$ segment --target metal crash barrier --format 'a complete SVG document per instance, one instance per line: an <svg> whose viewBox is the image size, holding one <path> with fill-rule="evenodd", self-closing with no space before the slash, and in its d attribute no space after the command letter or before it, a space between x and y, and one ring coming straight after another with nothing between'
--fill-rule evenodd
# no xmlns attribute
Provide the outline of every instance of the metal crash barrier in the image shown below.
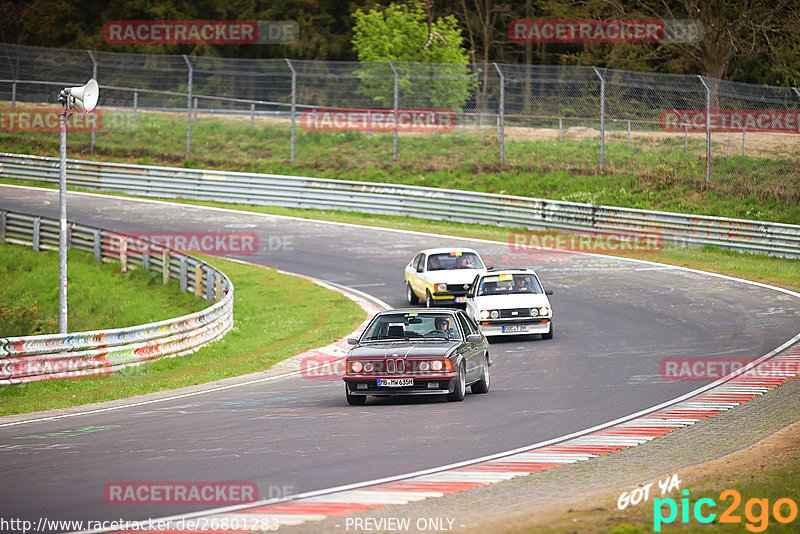
<svg viewBox="0 0 800 534"><path fill-rule="evenodd" d="M177 357L194 352L204 345L220 338L233 327L233 284L225 274L199 259L154 243L145 248L127 247L128 235L70 223L68 241L70 247L93 252L96 261L119 261L123 270L134 264L146 270L161 271L164 284L171 278L179 279L182 292L193 289L196 295L202 295L212 305L200 311L180 317L147 324L115 329L73 333L0 338L0 385L48 379L107 374L125 367L164 357ZM35 250L58 249L59 220L0 210L0 242L31 246Z"/></svg>

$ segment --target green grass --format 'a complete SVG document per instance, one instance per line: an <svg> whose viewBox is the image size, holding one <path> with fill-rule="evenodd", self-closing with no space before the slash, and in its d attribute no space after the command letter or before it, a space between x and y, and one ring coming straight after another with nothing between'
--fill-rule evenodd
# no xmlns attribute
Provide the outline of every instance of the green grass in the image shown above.
<svg viewBox="0 0 800 534"><path fill-rule="evenodd" d="M800 168L797 164L800 145L763 152L766 157L715 155L712 162L712 180L705 185L704 141L691 137L688 151L684 151L682 136L669 138L635 137L630 149L618 134L608 134L604 174L599 172L599 140L593 139L566 139L560 143L549 139L506 141L506 165L498 164L499 144L491 128L483 131L404 135L399 140L399 165L392 166L392 135L383 134L369 136L359 132L307 132L297 127L296 165L289 165L290 143L289 126L284 122L257 121L258 128L251 130L247 119L201 117L193 127L191 159L184 161L186 117L180 114L140 113L134 123L126 112L106 112L103 127L97 134L95 154L89 154L89 133L71 133L68 137L69 157L90 157L110 161L220 169L251 172L310 175L317 177L398 183L480 191L630 207L794 223L800 222ZM52 133L0 133L3 151L58 156L58 136ZM722 154L722 142L712 148L712 154Z"/></svg>
<svg viewBox="0 0 800 534"><path fill-rule="evenodd" d="M245 265L216 258L202 258L227 274L235 286L234 327L223 339L184 357L165 359L125 369L107 377L70 380L49 380L0 388L0 415L5 415L73 406L197 384L267 369L277 362L300 352L327 344L348 334L365 319L365 312L353 302L342 295L322 288L306 280L278 273L270 269Z"/></svg>
<svg viewBox="0 0 800 534"><path fill-rule="evenodd" d="M121 274L119 264L105 264L94 261L92 254L73 249L68 254L68 327L71 332L116 328L158 321L198 311L208 305L203 301L194 299L193 295L179 293L178 281L171 281L166 287L162 285L160 272L145 272L138 268ZM57 251L34 252L30 247L0 243L0 337L58 333L58 299L59 276Z"/></svg>

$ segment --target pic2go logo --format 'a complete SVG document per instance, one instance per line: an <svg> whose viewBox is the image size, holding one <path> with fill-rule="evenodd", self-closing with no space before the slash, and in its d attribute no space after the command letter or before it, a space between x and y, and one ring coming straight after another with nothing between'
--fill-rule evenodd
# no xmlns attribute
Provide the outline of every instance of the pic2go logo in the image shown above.
<svg viewBox="0 0 800 534"><path fill-rule="evenodd" d="M712 498L700 498L691 506L688 489L683 489L684 498L680 499L680 506L673 498L655 498L653 502L653 524L654 532L661 532L663 524L670 524L674 522L680 512L682 524L690 523L690 512L699 523L710 523L717 519L717 515L709 510L717 507L717 503ZM746 501L744 508L744 514L746 521L746 529L751 532L762 532L768 528L770 515L778 522L784 524L790 523L796 519L798 514L798 507L796 502L788 498L777 499L770 508L769 498L752 498ZM719 517L718 523L742 523L742 518L736 512L743 499L737 490L729 489L722 492L719 497L720 501L724 501L730 498L732 502Z"/></svg>

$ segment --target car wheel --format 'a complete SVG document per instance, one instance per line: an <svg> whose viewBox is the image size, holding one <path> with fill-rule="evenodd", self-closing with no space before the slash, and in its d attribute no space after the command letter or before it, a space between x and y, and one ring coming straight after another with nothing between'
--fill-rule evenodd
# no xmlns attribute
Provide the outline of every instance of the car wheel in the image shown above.
<svg viewBox="0 0 800 534"><path fill-rule="evenodd" d="M434 306L434 301L431 294L429 290L426 290L426 298L425 303L427 308L433 308Z"/></svg>
<svg viewBox="0 0 800 534"><path fill-rule="evenodd" d="M465 398L466 390L466 373L464 364L462 363L459 368L453 392L447 395L447 400L452 401L461 401Z"/></svg>
<svg viewBox="0 0 800 534"><path fill-rule="evenodd" d="M346 398L349 405L359 406L363 406L366 402L367 398L365 395L361 396L362 395L351 395L349 389L347 385L345 385L346 394Z"/></svg>
<svg viewBox="0 0 800 534"><path fill-rule="evenodd" d="M549 332L541 335L542 339L552 339L554 334L553 328L553 324L551 321L550 325L550 329Z"/></svg>
<svg viewBox="0 0 800 534"><path fill-rule="evenodd" d="M409 283L406 283L407 300L409 304L413 305L417 305L419 301L418 297L414 292L412 288Z"/></svg>
<svg viewBox="0 0 800 534"><path fill-rule="evenodd" d="M484 357L483 372L481 378L475 383L471 384L471 389L472 393L479 394L483 394L489 392L490 380L490 376L488 355Z"/></svg>

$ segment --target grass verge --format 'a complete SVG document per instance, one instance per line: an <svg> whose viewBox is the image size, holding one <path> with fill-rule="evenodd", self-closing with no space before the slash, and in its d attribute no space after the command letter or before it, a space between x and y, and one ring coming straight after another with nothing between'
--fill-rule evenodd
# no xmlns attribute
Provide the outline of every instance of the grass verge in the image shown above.
<svg viewBox="0 0 800 534"><path fill-rule="evenodd" d="M105 377L70 380L49 380L0 388L0 415L5 415L66 407L115 399L202 383L263 370L292 355L327 344L348 334L365 319L365 312L355 303L341 294L324 289L309 281L265 268L241 264L217 258L202 258L226 273L235 285L234 327L223 339L182 358L168 358L129 368Z"/></svg>
<svg viewBox="0 0 800 534"><path fill-rule="evenodd" d="M790 135L784 149L768 149L784 142L768 137L758 142L767 147L759 157L725 154L725 143L714 141L711 180L705 183L704 138L692 135L685 150L683 137L652 132L634 137L630 148L618 131L607 136L604 171L599 170L600 138L565 137L562 143L542 136L543 128L518 128L520 135L511 136L505 145L506 163L499 165L499 147L494 128L438 134L412 134L400 136L398 165L392 165L392 135L386 134L369 135L358 132L310 132L297 127L295 164L289 162L291 136L287 121L259 120L251 131L248 118L201 116L192 129L191 159L185 160L186 114L139 113L134 121L128 112L107 110L91 158L109 161L268 173L309 175L316 177L398 183L538 197L608 205L794 223L800 222L800 191L796 186L800 173L796 162L800 152L800 143ZM51 133L24 132L0 134L3 151L58 156L58 136ZM69 133L69 157L86 157L90 146L90 133Z"/></svg>

